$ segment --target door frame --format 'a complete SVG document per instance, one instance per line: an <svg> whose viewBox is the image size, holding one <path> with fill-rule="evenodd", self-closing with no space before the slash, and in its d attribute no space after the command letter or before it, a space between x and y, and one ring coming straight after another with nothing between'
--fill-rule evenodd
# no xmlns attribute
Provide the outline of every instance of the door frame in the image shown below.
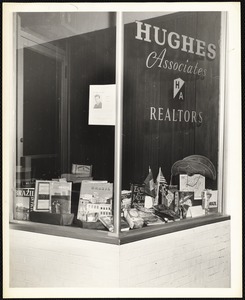
<svg viewBox="0 0 245 300"><path fill-rule="evenodd" d="M60 165L61 173L67 172L69 168L70 146L69 148L70 134L69 104L68 97L68 87L67 68L68 60L66 51L46 41L39 37L34 33L29 31L25 31L21 26L21 21L20 16L17 16L16 27L17 32L16 37L17 62L16 60L17 75L16 84L17 82L16 99L17 116L16 127L16 165L21 166L21 157L23 157L23 115L24 93L24 82L23 78L24 62L24 47L30 47L33 51L57 60L61 63L61 85L59 109L59 123L60 147L59 151L60 155ZM46 155L32 155L28 156L29 160L36 158L54 157L54 152Z"/></svg>

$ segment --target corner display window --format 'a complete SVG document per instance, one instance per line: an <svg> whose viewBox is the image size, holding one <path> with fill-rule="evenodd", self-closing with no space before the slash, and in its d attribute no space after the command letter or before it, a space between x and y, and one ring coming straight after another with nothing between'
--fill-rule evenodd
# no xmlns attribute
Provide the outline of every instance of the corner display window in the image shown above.
<svg viewBox="0 0 245 300"><path fill-rule="evenodd" d="M119 201L115 196L115 126L120 122L116 110L119 99L116 98L116 27L114 23L96 28L82 23L84 13L33 13L17 13L17 137L16 196L14 202L14 219L18 220L89 229L110 235L118 224L123 235L155 228L169 227L168 223L185 224L188 220L222 215L222 161L223 101L221 97L221 81L224 76L221 72L224 34L222 27L222 14L218 12L193 12L173 13L142 20L130 17L131 12L123 15L134 21L124 24L124 42L122 144L122 161L120 194ZM101 22L116 19L101 11ZM91 20L98 15L86 12ZM85 25L87 32L79 32ZM117 208L120 217L114 215Z"/></svg>

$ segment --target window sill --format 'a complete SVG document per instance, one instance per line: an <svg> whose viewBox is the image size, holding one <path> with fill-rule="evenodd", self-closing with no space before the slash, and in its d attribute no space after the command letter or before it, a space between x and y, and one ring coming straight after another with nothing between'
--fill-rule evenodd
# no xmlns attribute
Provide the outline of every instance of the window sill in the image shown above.
<svg viewBox="0 0 245 300"><path fill-rule="evenodd" d="M81 227L66 226L54 225L24 221L14 220L10 222L10 229L32 232L43 234L52 235L98 242L120 245L162 235L184 230L228 220L230 220L230 216L226 215L216 214L214 215L204 216L191 219L187 219L166 224L162 225L157 225L149 227L146 227L139 229L130 230L126 232L121 232L119 237L117 237L108 231L104 231L80 228Z"/></svg>

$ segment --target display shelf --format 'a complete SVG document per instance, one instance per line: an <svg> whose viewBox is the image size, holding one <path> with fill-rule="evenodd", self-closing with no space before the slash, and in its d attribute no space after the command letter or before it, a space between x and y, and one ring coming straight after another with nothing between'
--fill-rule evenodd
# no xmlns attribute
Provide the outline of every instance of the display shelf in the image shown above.
<svg viewBox="0 0 245 300"><path fill-rule="evenodd" d="M230 215L212 214L213 215L199 217L191 219L187 219L166 224L162 225L157 225L149 227L145 227L140 229L136 229L125 232L121 232L119 238L107 231L86 229L74 226L63 226L46 224L27 221L22 221L14 220L10 222L10 229L26 231L38 233L43 234L59 236L70 238L86 240L97 242L107 243L111 244L120 245L137 241L149 238L166 234L170 234L179 231L189 229L214 223L219 222L230 220Z"/></svg>

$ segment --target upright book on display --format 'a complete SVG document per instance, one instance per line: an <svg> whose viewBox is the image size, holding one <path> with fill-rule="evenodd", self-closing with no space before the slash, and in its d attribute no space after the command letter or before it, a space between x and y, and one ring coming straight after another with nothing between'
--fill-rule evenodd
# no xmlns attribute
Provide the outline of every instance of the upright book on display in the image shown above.
<svg viewBox="0 0 245 300"><path fill-rule="evenodd" d="M131 184L131 199L132 207L144 207L145 205L145 184Z"/></svg>
<svg viewBox="0 0 245 300"><path fill-rule="evenodd" d="M34 193L35 189L33 188L17 188L16 191L16 196L14 202L14 219L17 220L29 220L29 212L33 210L34 202Z"/></svg>
<svg viewBox="0 0 245 300"><path fill-rule="evenodd" d="M34 206L34 211L41 212L48 212L58 214L71 214L71 199L72 183L64 181L47 181L37 180L36 183L35 193Z"/></svg>
<svg viewBox="0 0 245 300"><path fill-rule="evenodd" d="M96 222L99 217L111 215L112 211L113 184L106 181L83 181L81 184L77 218L82 221L89 222L87 221Z"/></svg>

